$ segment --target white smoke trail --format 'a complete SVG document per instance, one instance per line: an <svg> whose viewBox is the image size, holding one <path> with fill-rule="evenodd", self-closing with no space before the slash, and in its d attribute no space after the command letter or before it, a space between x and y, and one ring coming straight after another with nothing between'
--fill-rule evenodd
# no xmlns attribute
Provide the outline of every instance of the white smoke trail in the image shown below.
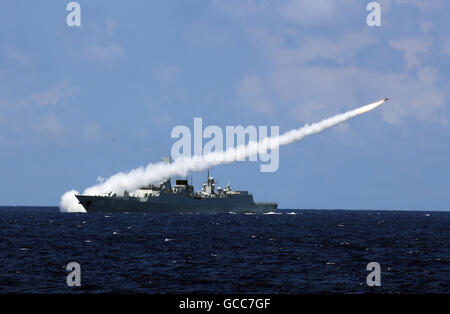
<svg viewBox="0 0 450 314"><path fill-rule="evenodd" d="M101 183L85 189L83 194L88 195L102 195L110 192L121 194L125 191L133 191L143 186L151 184L157 183L166 178L177 176L186 176L190 173L204 171L218 165L231 163L237 160L242 160L254 155L267 153L267 149L276 149L280 146L287 145L300 140L307 136L319 133L327 129L337 125L357 116L372 110L384 103L387 100L383 99L374 103L325 119L319 122L304 126L301 128L292 130L276 137L268 137L259 142L250 141L247 145L243 145L220 152L215 152L204 155L178 159L170 164L162 162L158 163L151 163L144 167L140 167L127 173L117 173ZM85 210L75 197L78 191L72 190L67 192L62 196L60 204L60 210L64 212L84 212Z"/></svg>

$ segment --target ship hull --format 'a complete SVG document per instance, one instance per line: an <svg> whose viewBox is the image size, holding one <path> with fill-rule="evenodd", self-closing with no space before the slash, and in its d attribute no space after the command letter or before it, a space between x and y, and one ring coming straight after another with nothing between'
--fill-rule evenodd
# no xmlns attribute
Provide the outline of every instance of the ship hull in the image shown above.
<svg viewBox="0 0 450 314"><path fill-rule="evenodd" d="M113 213L134 212L157 213L252 213L264 213L276 211L277 207L277 203L254 203L252 195L233 195L223 198L218 197L210 198L195 198L181 194L163 194L157 197L140 198L138 197L118 197L75 195L88 213L93 213L98 212Z"/></svg>

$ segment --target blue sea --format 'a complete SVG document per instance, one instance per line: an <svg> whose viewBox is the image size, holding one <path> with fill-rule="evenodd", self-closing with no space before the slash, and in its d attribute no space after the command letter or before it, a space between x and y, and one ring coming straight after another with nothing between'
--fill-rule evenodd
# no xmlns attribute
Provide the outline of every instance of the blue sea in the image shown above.
<svg viewBox="0 0 450 314"><path fill-rule="evenodd" d="M57 207L0 207L0 293L312 293L450 293L450 212L315 210L286 210L279 214L253 215L221 214L217 215L107 214L60 213ZM81 287L69 287L66 283L66 264L77 261L81 268ZM370 272L365 269L369 262L378 262L381 268L381 286L367 287L366 278Z"/></svg>

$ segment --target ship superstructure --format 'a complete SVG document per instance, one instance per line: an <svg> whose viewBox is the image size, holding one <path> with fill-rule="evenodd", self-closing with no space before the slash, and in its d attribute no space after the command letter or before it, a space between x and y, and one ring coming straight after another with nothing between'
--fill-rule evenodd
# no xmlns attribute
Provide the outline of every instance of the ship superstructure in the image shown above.
<svg viewBox="0 0 450 314"><path fill-rule="evenodd" d="M223 188L219 187L215 188L216 183L213 177L208 174L207 179L200 191L194 191L194 187L186 179L176 180L175 185L172 187L170 179L166 179L158 184L148 185L130 193L126 191L121 196L110 192L106 195L75 195L87 212L138 212L161 213L261 213L273 211L277 209L277 203L269 202L259 203L255 203L252 195L245 191L237 191L231 189L229 183Z"/></svg>

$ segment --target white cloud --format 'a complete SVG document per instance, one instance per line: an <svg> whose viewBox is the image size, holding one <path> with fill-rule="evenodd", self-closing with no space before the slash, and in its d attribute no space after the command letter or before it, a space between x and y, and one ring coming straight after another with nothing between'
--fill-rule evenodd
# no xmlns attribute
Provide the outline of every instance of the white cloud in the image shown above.
<svg viewBox="0 0 450 314"><path fill-rule="evenodd" d="M433 46L432 36L423 37L423 33L430 32L431 25L420 20L417 21L422 37L410 37L393 40L389 33L380 33L364 27L363 21L360 30L338 29L327 31L311 28L307 29L308 20L301 20L305 14L318 19L331 19L339 8L339 14L343 13L340 2L330 1L317 1L308 8L302 6L307 2L293 1L270 2L266 1L234 2L220 3L220 9L241 21L242 29L256 51L261 53L263 57L261 62L265 71L259 71L257 75L249 73L243 75L237 89L240 101L248 105L251 110L269 115L278 112L282 115L288 114L293 119L304 122L320 119L355 106L389 96L394 97L390 104L380 109L383 120L398 127L404 124L405 119L431 120L446 124L440 110L445 106L446 94L438 70L424 65L425 58L429 57ZM378 69L362 54L372 47L391 55L395 58L394 49L403 52L407 72ZM273 16L274 9L278 14L278 18L263 23L265 16ZM420 2L404 0L399 2L421 7ZM444 54L450 51L450 44L444 41L442 50ZM425 7L436 7L441 1L435 1ZM383 6L390 8L390 1L383 0Z"/></svg>
<svg viewBox="0 0 450 314"><path fill-rule="evenodd" d="M93 30L90 34L90 40L91 44L83 47L81 50L81 56L93 63L96 63L102 65L110 65L116 63L125 57L126 53L124 46L114 39L118 23L115 19L107 18L91 26Z"/></svg>
<svg viewBox="0 0 450 314"><path fill-rule="evenodd" d="M278 96L279 102L292 109L292 115L300 121L306 122L319 119L355 106L361 105L361 99L355 96L362 91L366 94L374 96L366 102L371 102L383 97L392 96L392 101L381 108L382 116L385 121L394 125L401 126L406 118L414 118L420 120L435 120L445 125L446 121L439 114L439 110L445 106L445 92L438 87L439 79L438 71L428 68L419 69L417 77L411 76L405 73L382 73L351 66L338 68L332 67L299 67L288 69L280 69L277 73L273 73L270 77L274 91Z"/></svg>
<svg viewBox="0 0 450 314"><path fill-rule="evenodd" d="M67 131L67 130L63 123L58 119L54 113L48 113L43 116L37 120L32 122L31 126L36 132L45 134L46 135L59 136L64 135Z"/></svg>
<svg viewBox="0 0 450 314"><path fill-rule="evenodd" d="M270 4L266 1L251 0L243 1L213 0L213 8L217 10L225 13L236 19L242 20L246 20L252 16L265 12Z"/></svg>
<svg viewBox="0 0 450 314"><path fill-rule="evenodd" d="M323 111L327 111L325 103L310 101L312 102L304 102L297 104L292 107L291 113L294 118L299 121L305 122L310 121L315 121L320 119L320 117L325 117L329 115Z"/></svg>
<svg viewBox="0 0 450 314"><path fill-rule="evenodd" d="M313 61L319 58L332 60L338 63L345 63L350 61L364 48L374 44L378 41L376 35L368 29L364 27L358 30L349 29L347 33L339 33L340 23L344 20L341 16L350 8L351 1L324 0L320 1L310 0L302 1L292 0L278 1L265 0L261 1L216 1L214 8L231 16L239 21L244 32L255 49L259 50L272 62L281 64L304 63ZM315 30L315 24L323 27L325 19L333 24L331 30L323 32ZM312 31L308 32L306 27L311 27ZM335 20L338 15L341 21ZM356 14L352 9L351 14Z"/></svg>
<svg viewBox="0 0 450 314"><path fill-rule="evenodd" d="M446 37L448 38L443 38L441 42L441 51L439 51L443 54L448 55L450 56L450 37Z"/></svg>
<svg viewBox="0 0 450 314"><path fill-rule="evenodd" d="M306 63L320 58L329 59L341 64L348 62L353 60L356 54L364 48L374 44L377 40L371 33L362 31L349 33L336 37L331 38L315 36L305 36L294 30L278 31L269 30L258 27L249 27L248 32L250 39L253 43L258 43L257 47L262 49L269 61L281 64ZM286 38L289 38L298 44L286 45Z"/></svg>
<svg viewBox="0 0 450 314"><path fill-rule="evenodd" d="M444 2L441 0L394 0L399 4L405 4L412 5L416 6L421 9L434 9L441 8Z"/></svg>
<svg viewBox="0 0 450 314"><path fill-rule="evenodd" d="M402 39L388 42L390 46L395 49L403 52L405 61L408 68L411 68L420 66L420 57L428 53L432 44L432 40L428 38L408 38L406 39Z"/></svg>
<svg viewBox="0 0 450 314"><path fill-rule="evenodd" d="M6 58L15 62L22 64L29 64L31 60L31 58L25 53L14 46L10 44L6 44L8 45L5 45L3 51Z"/></svg>
<svg viewBox="0 0 450 314"><path fill-rule="evenodd" d="M246 22L259 19L268 20L273 18L274 13L284 21L298 25L306 25L319 24L325 21L331 21L336 14L337 8L343 1L331 0L304 0L300 1L296 0L253 0L239 1L217 0L212 3L215 9L225 13L238 20Z"/></svg>
<svg viewBox="0 0 450 314"><path fill-rule="evenodd" d="M101 139L103 134L102 133L101 129L97 122L91 121L92 122L82 123L81 128L82 134L84 138L90 141L95 141Z"/></svg>
<svg viewBox="0 0 450 314"><path fill-rule="evenodd" d="M77 139L96 141L100 140L104 135L100 127L96 122L72 121L65 121L58 113L65 109L59 108L54 111L50 111L56 108L51 106L57 104L64 104L68 97L76 96L80 90L67 81L62 81L41 92L37 92L28 96L16 97L4 94L0 94L0 128L4 140L17 143L38 145L50 142L57 145L64 145ZM35 105L30 107L30 103Z"/></svg>
<svg viewBox="0 0 450 314"><path fill-rule="evenodd" d="M171 119L171 116L167 113L159 113L161 114L157 114L154 118L154 120L157 124L162 125L167 125Z"/></svg>
<svg viewBox="0 0 450 314"><path fill-rule="evenodd" d="M268 100L269 96L267 93L268 89L265 85L263 80L259 77L255 75L249 75L244 77L240 83L239 90L240 96L245 104L251 106L254 111L264 113L269 115L272 110L272 103Z"/></svg>
<svg viewBox="0 0 450 314"><path fill-rule="evenodd" d="M116 28L117 28L117 22L111 19L107 19L105 23L106 32L109 37L112 37L114 33Z"/></svg>
<svg viewBox="0 0 450 314"><path fill-rule="evenodd" d="M379 89L384 88L389 91L389 95L395 95L392 102L389 106L385 106L382 111L384 120L395 125L403 125L405 118L412 117L421 120L434 120L446 126L446 121L444 117L439 114L439 110L444 107L446 103L445 98L445 93L442 89L438 87L439 79L439 75L437 71L431 68L427 67L418 70L416 77L405 74L378 75L380 80L385 80L384 84L380 82Z"/></svg>
<svg viewBox="0 0 450 314"><path fill-rule="evenodd" d="M93 62L104 64L111 64L116 62L121 59L125 56L125 49L120 45L116 43L105 45L93 45L85 48L83 52L83 56Z"/></svg>
<svg viewBox="0 0 450 314"><path fill-rule="evenodd" d="M171 65L171 66L162 67L158 68L153 71L153 77L157 80L161 82L166 83L174 81L178 73L178 68L175 66Z"/></svg>
<svg viewBox="0 0 450 314"><path fill-rule="evenodd" d="M70 84L68 81L63 81L44 91L35 93L31 95L31 98L34 103L42 107L50 105L59 104L63 103L66 98L70 97L75 96L79 93L79 89Z"/></svg>
<svg viewBox="0 0 450 314"><path fill-rule="evenodd" d="M330 20L336 14L337 8L337 4L335 0L304 0L302 1L294 0L279 1L280 4L277 9L278 13L286 20L300 25L309 24L314 24L323 23L324 20Z"/></svg>
<svg viewBox="0 0 450 314"><path fill-rule="evenodd" d="M171 65L163 66L156 68L152 71L153 78L160 83L161 87L160 89L161 97L161 102L166 102L179 101L185 99L187 96L187 90L183 87L178 85L177 78L179 74L179 70L177 66Z"/></svg>

